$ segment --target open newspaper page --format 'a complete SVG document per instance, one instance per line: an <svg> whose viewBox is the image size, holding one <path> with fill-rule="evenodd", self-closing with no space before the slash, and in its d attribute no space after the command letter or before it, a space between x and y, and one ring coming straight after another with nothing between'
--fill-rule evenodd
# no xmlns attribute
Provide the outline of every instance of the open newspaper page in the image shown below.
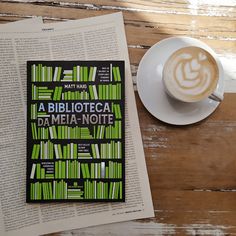
<svg viewBox="0 0 236 236"><path fill-rule="evenodd" d="M1 208L1 202L0 204L0 235L4 235L5 234L4 223L3 214Z"/></svg>
<svg viewBox="0 0 236 236"><path fill-rule="evenodd" d="M42 32L23 34L1 34L0 43L1 56L0 95L1 100L0 127L1 138L0 143L0 170L1 176L0 185L3 225L6 236L37 235L100 224L150 217L154 215L151 196L139 126L128 56L122 13L117 13L109 15L65 23L47 24L42 27ZM26 93L26 60L48 60L50 59L57 60L125 60L126 72L126 203L74 203L26 204L26 121L25 117Z"/></svg>
<svg viewBox="0 0 236 236"><path fill-rule="evenodd" d="M39 32L41 28L40 26L41 26L43 22L42 17L35 17L27 19L12 22L5 24L0 24L0 33L5 32L5 33L10 32L24 33L31 32Z"/></svg>

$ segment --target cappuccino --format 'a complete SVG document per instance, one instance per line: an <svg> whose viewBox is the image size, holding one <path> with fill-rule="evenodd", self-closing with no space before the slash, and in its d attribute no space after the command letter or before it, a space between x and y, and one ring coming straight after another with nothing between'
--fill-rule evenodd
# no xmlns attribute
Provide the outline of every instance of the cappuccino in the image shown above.
<svg viewBox="0 0 236 236"><path fill-rule="evenodd" d="M208 97L213 93L216 88L219 78L219 72L217 64L215 60L212 55L205 50L198 47L191 46L182 48L174 52L168 59L164 66L163 73L163 82L168 94L173 97L181 101L186 102L196 102L204 99Z"/></svg>

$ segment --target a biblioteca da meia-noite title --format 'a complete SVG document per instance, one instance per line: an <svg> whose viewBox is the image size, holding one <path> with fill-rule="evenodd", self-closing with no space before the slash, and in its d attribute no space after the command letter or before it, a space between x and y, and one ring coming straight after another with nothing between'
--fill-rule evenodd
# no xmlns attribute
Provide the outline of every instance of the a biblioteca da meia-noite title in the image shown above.
<svg viewBox="0 0 236 236"><path fill-rule="evenodd" d="M27 63L28 77L27 110L27 202L74 201L124 201L125 197L124 134L124 61L31 61Z"/></svg>
<svg viewBox="0 0 236 236"><path fill-rule="evenodd" d="M62 102L56 103L50 103L50 102L45 105L44 103L39 103L38 112L45 112L50 116L43 118L37 117L37 123L38 127L44 126L57 125L63 125L67 124L70 125L76 125L80 124L84 125L105 124L113 124L114 120L114 115L111 108L110 104L107 102L103 103L99 102L96 103L92 102L84 102L60 103ZM68 88L75 87L75 84L71 85L66 84L63 88ZM86 85L82 87L85 89L88 87ZM58 112L60 114L54 114Z"/></svg>

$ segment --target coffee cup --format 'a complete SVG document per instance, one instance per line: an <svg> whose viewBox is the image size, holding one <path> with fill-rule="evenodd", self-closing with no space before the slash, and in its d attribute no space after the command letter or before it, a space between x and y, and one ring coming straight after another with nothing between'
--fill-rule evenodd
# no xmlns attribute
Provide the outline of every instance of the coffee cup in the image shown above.
<svg viewBox="0 0 236 236"><path fill-rule="evenodd" d="M220 77L223 73L222 65L214 52L210 48L208 51L208 47L204 47L189 44L191 45L179 48L173 52L167 59L164 65L162 73L162 79L165 90L169 96L179 101L191 103L201 101L207 98L220 102L223 100L223 93L220 91L218 91L218 85ZM191 37L187 39L191 41Z"/></svg>

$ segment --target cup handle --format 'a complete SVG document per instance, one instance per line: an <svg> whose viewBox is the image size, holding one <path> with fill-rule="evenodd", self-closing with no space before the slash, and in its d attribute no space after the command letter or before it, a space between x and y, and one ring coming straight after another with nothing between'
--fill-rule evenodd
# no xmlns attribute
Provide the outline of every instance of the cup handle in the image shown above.
<svg viewBox="0 0 236 236"><path fill-rule="evenodd" d="M224 96L224 95L216 91L215 91L208 97L211 99L215 101L220 102L223 100Z"/></svg>

